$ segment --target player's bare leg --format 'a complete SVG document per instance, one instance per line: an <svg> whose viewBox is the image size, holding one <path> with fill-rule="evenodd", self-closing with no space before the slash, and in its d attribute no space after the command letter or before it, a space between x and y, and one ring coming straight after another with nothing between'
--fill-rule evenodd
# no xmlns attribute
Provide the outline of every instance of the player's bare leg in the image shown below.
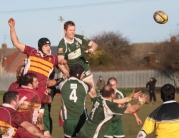
<svg viewBox="0 0 179 138"><path fill-rule="evenodd" d="M91 75L87 77L82 80L89 83L93 86L92 87L89 94L90 94L91 97L96 97L97 96L94 83L93 75Z"/></svg>

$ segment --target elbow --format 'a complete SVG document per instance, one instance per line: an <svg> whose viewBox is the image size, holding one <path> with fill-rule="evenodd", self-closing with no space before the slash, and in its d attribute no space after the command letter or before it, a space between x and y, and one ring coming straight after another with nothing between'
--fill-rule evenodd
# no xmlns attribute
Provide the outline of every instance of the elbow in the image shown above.
<svg viewBox="0 0 179 138"><path fill-rule="evenodd" d="M133 114L137 112L137 110L131 106L128 106L124 113L127 114Z"/></svg>

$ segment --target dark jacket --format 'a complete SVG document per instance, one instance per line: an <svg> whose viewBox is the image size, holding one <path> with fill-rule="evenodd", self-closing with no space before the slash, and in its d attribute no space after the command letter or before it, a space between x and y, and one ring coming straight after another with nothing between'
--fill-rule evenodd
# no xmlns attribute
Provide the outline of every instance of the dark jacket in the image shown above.
<svg viewBox="0 0 179 138"><path fill-rule="evenodd" d="M146 84L146 88L149 88L149 92L155 92L155 86L157 81L154 77L152 81L151 80Z"/></svg>

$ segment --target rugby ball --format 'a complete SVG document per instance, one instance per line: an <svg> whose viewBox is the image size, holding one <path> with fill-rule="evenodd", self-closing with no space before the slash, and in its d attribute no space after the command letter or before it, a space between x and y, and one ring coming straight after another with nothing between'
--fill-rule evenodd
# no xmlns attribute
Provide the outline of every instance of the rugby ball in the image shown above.
<svg viewBox="0 0 179 138"><path fill-rule="evenodd" d="M156 11L153 15L154 20L158 23L160 24L164 24L168 22L168 14L167 14L163 11Z"/></svg>

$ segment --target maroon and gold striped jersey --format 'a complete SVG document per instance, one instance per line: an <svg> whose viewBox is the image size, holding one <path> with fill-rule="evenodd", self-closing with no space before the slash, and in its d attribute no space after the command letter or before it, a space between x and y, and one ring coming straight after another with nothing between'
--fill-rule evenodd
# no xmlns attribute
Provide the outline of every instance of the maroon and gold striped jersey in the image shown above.
<svg viewBox="0 0 179 138"><path fill-rule="evenodd" d="M36 74L39 82L39 90L40 88L41 87L45 87L44 90L46 87L46 82L52 72L54 68L58 65L57 56L52 54L46 55L45 56L43 55L37 50L36 49L29 46L25 46L24 52L23 53L27 55L28 61L28 62L25 67L24 72L24 74L28 73L32 73Z"/></svg>
<svg viewBox="0 0 179 138"><path fill-rule="evenodd" d="M23 121L23 120L20 114L18 113L17 112L11 105L7 104L2 104L0 107L0 126L3 136L8 135L12 136L12 138L18 138L17 132L16 134L17 129Z"/></svg>

